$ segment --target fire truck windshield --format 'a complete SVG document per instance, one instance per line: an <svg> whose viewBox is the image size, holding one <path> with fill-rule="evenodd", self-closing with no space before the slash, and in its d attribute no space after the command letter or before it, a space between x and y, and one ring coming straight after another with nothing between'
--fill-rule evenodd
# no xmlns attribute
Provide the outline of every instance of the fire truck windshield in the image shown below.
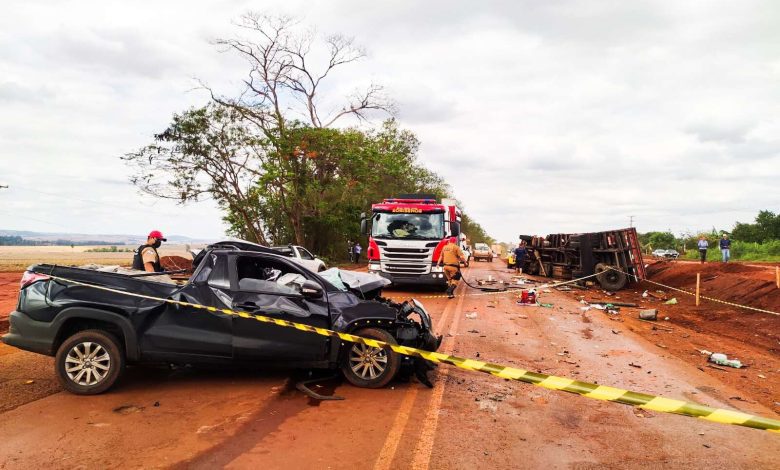
<svg viewBox="0 0 780 470"><path fill-rule="evenodd" d="M439 240L444 237L444 213L424 213L420 214L414 213L380 213L373 214L372 232L371 234L373 238L384 239L412 239Z"/></svg>

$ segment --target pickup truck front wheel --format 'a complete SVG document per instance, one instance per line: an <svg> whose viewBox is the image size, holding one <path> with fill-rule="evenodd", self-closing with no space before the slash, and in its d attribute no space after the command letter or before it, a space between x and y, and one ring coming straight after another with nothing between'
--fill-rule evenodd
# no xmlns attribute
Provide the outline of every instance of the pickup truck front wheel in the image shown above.
<svg viewBox="0 0 780 470"><path fill-rule="evenodd" d="M380 388L386 386L397 374L401 364L401 357L395 352L381 348L376 348L359 343L352 343L348 348L342 360L341 369L346 379L355 386L367 388ZM375 328L365 328L353 333L357 336L374 339L392 344L397 344L391 334L384 330Z"/></svg>
<svg viewBox="0 0 780 470"><path fill-rule="evenodd" d="M67 390L75 394L84 395L99 394L109 389L119 378L124 368L125 359L121 349L120 343L114 335L100 330L84 330L76 333L65 340L58 349L55 360L55 366L59 382Z"/></svg>

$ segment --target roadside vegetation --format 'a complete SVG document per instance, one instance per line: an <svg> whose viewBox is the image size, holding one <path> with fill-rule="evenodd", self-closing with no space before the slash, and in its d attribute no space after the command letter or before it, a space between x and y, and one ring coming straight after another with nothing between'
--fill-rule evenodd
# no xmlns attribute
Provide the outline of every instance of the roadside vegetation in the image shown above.
<svg viewBox="0 0 780 470"><path fill-rule="evenodd" d="M123 253L135 251L131 248L118 248L112 245L113 246L107 247L93 248L85 250L85 252L90 253L115 253L119 252Z"/></svg>
<svg viewBox="0 0 780 470"><path fill-rule="evenodd" d="M350 39L340 35L320 36L291 19L249 14L240 19L240 36L215 41L219 47L247 61L248 73L242 78L243 87L238 93L225 95L203 84L211 99L202 106L176 113L168 127L155 136L152 143L122 157L135 170L131 181L144 192L185 203L210 196L220 205L230 234L266 245L293 243L304 246L327 258L345 258L347 241L360 239L359 213L370 210L370 204L401 193L430 193L440 198L451 196L451 191L443 179L418 161L419 140L411 131L401 128L393 118L394 106L380 85L371 83L348 97L333 96L331 77L361 60L366 53ZM462 230L474 241L491 241L480 225L466 215ZM370 124L377 118L386 120L376 127Z"/></svg>
<svg viewBox="0 0 780 470"><path fill-rule="evenodd" d="M733 260L762 262L780 262L780 215L764 209L756 217L754 223L747 223L737 222L731 231L713 229L709 232L704 234L709 243L709 248L707 256L708 261L719 261L721 256L718 243L723 233L727 233L732 241L731 248L731 256ZM700 234L687 234L678 238L670 232L649 232L639 235L640 242L647 253L651 252L656 249L675 249L680 252L682 258L695 260L699 259L697 244Z"/></svg>

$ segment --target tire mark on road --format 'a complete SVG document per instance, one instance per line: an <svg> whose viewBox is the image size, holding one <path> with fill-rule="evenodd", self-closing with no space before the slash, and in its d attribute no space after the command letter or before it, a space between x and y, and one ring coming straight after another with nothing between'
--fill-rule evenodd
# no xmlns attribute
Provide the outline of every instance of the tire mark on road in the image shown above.
<svg viewBox="0 0 780 470"><path fill-rule="evenodd" d="M405 429L410 418L412 408L417 398L419 387L413 387L408 390L399 408L393 423L374 466L374 470L389 470L393 461ZM443 328L448 323L450 315L453 309L453 303L448 303L435 326L435 331L443 333ZM437 383L446 376L441 377L437 377ZM463 297L459 297L459 303L462 303Z"/></svg>

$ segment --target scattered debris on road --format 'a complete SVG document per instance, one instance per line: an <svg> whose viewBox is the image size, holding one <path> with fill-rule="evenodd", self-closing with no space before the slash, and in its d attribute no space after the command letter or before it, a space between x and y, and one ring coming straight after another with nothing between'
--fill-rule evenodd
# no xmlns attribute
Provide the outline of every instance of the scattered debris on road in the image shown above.
<svg viewBox="0 0 780 470"><path fill-rule="evenodd" d="M657 319L657 315L658 311L655 309L647 309L645 310L640 310L639 313L639 318L643 320L650 321L656 321Z"/></svg>

